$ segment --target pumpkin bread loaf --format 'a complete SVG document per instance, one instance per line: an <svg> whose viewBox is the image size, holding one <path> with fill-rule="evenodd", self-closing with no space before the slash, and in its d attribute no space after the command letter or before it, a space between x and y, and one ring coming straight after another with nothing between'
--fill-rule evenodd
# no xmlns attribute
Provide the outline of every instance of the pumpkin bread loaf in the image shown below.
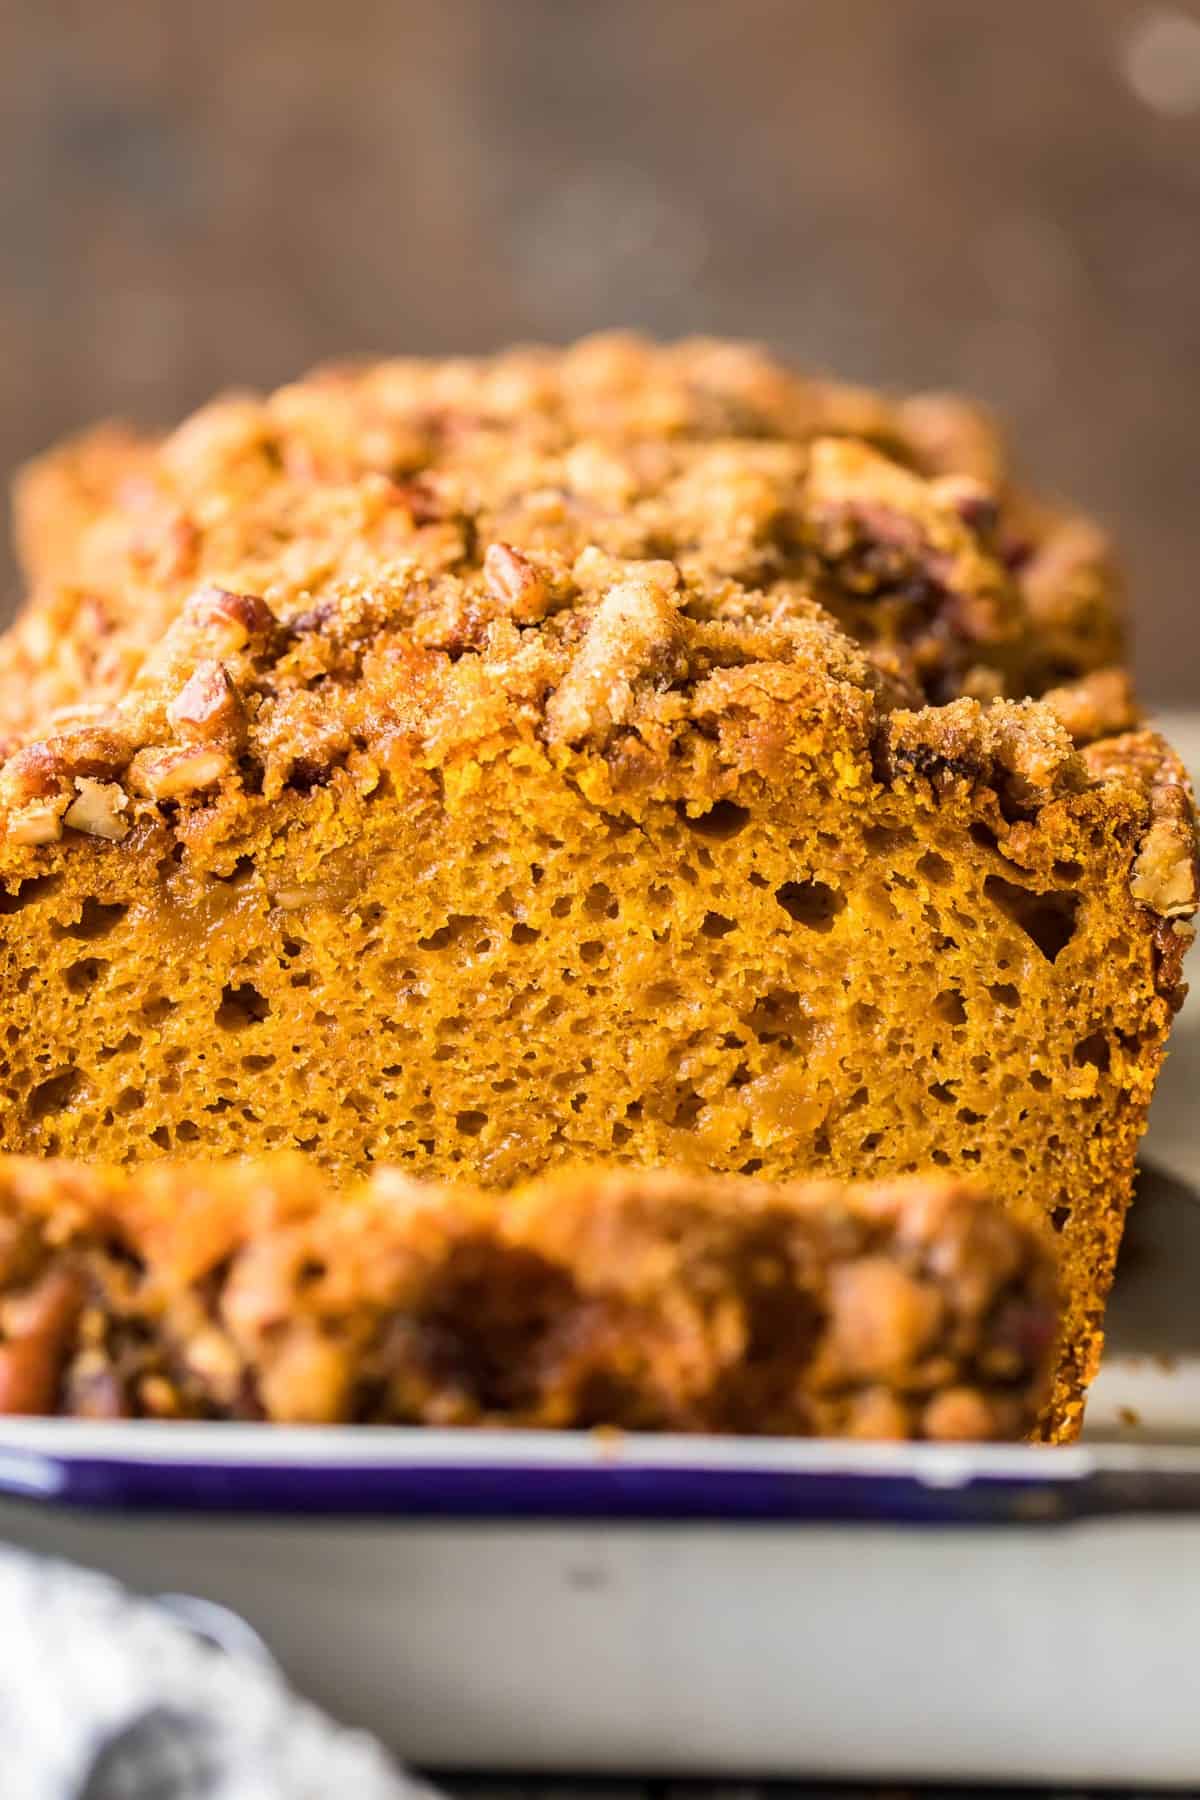
<svg viewBox="0 0 1200 1800"><path fill-rule="evenodd" d="M1055 1329L1053 1259L1045 1242L953 1177L848 1188L834 1182L789 1186L657 1172L570 1171L500 1196L469 1187L424 1188L392 1169L336 1193L302 1157L248 1164L161 1164L132 1175L51 1162L0 1161L0 1412L338 1422L587 1427L936 1439L1020 1437L1033 1427L1044 1392Z"/></svg>
<svg viewBox="0 0 1200 1800"><path fill-rule="evenodd" d="M1196 897L1193 817L1183 769L1153 733L1107 730L1129 716L1125 680L1097 666L1119 641L1100 624L1068 658L1064 622L1082 602L1115 619L1063 547L1063 534L994 474L991 505L950 475L896 414L710 345L659 353L626 344L468 365L389 365L210 410L161 445L93 445L27 515L27 551L44 572L6 650L0 705L11 752L0 776L3 1149L129 1164L168 1154L306 1148L339 1175L385 1160L424 1177L504 1186L581 1157L765 1176L889 1177L934 1165L978 1177L1022 1220L1050 1222L1061 1254L1065 1330L1047 1432L1070 1435L1100 1351L1102 1312ZM1028 573L1058 556L1062 582L1043 581L1040 612ZM1015 556L1004 521L1020 517L1031 549Z"/></svg>

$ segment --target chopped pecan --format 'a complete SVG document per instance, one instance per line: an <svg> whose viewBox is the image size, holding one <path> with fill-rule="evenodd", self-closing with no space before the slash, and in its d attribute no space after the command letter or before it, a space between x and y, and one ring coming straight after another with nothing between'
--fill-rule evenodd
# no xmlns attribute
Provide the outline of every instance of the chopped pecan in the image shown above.
<svg viewBox="0 0 1200 1800"><path fill-rule="evenodd" d="M1196 859L1194 847L1171 820L1159 820L1152 825L1134 865L1130 888L1134 898L1162 917L1190 916L1196 905Z"/></svg>
<svg viewBox="0 0 1200 1800"><path fill-rule="evenodd" d="M262 599L254 595L234 593L216 586L210 586L200 590L190 598L184 610L184 617L193 626L202 629L216 655L231 654L249 648L266 647L275 626L274 614Z"/></svg>
<svg viewBox="0 0 1200 1800"><path fill-rule="evenodd" d="M47 740L46 748L57 760L66 775L72 778L83 776L109 781L121 772L129 761L134 748L127 733L111 722L79 723L70 730Z"/></svg>
<svg viewBox="0 0 1200 1800"><path fill-rule="evenodd" d="M684 628L675 594L679 574L671 564L644 564L638 574L618 583L607 594L595 612L583 644L546 708L550 742L602 742L614 728L629 722L633 716L639 685L682 678L686 672L687 656Z"/></svg>
<svg viewBox="0 0 1200 1800"><path fill-rule="evenodd" d="M0 1414L41 1414L54 1409L60 1377L69 1353L72 1333L82 1302L80 1283L72 1272L60 1269L49 1272L32 1289L0 1302L0 1322L5 1338L0 1347Z"/></svg>
<svg viewBox="0 0 1200 1800"><path fill-rule="evenodd" d="M168 720L182 738L207 743L238 743L244 738L246 719L240 693L223 664L215 660L205 660L199 664L167 709Z"/></svg>
<svg viewBox="0 0 1200 1800"><path fill-rule="evenodd" d="M128 806L128 797L119 784L102 782L91 777L76 777L76 796L63 815L63 824L91 836L120 842L129 832L129 823L121 816Z"/></svg>
<svg viewBox="0 0 1200 1800"><path fill-rule="evenodd" d="M1132 869L1131 890L1133 898L1164 918L1188 917L1196 910L1198 881L1196 828L1194 808L1190 793L1182 781L1162 780L1154 785L1151 795L1151 824Z"/></svg>
<svg viewBox="0 0 1200 1800"><path fill-rule="evenodd" d="M7 825L8 836L12 842L34 847L56 841L62 836L62 814L67 802L66 795L55 799L48 799L33 802L10 813Z"/></svg>
<svg viewBox="0 0 1200 1800"><path fill-rule="evenodd" d="M532 623L544 617L548 599L547 584L528 559L519 551L504 543L492 543L487 550L483 562L484 577L491 595L517 623Z"/></svg>
<svg viewBox="0 0 1200 1800"><path fill-rule="evenodd" d="M231 773L234 765L231 756L222 749L185 744L140 752L129 768L129 782L134 791L155 800L172 799L213 787Z"/></svg>
<svg viewBox="0 0 1200 1800"><path fill-rule="evenodd" d="M62 835L62 816L72 799L72 784L60 759L47 744L32 744L11 756L0 771L0 804L7 813L7 833L11 841L31 846L54 842Z"/></svg>
<svg viewBox="0 0 1200 1800"><path fill-rule="evenodd" d="M811 448L803 530L809 544L842 589L866 602L890 601L910 609L905 631L935 666L955 644L959 659L969 645L984 643L994 651L1016 642L1020 627L1018 594L988 547L986 488L963 477L928 483L859 444L843 440L818 440ZM957 692L957 660L945 670Z"/></svg>
<svg viewBox="0 0 1200 1800"><path fill-rule="evenodd" d="M61 757L47 743L35 743L17 751L8 760L0 773L0 800L8 807L23 807L36 800L56 798L69 792L69 780Z"/></svg>

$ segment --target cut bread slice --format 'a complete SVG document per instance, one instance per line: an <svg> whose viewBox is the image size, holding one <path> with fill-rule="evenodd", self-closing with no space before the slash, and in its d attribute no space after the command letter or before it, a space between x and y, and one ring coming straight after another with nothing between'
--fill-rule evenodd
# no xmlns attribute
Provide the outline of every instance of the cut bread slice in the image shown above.
<svg viewBox="0 0 1200 1800"><path fill-rule="evenodd" d="M299 1146L344 1176L390 1161L421 1177L505 1186L582 1157L792 1179L802 1174L887 1178L933 1165L978 1178L1021 1220L1048 1223L1057 1235L1065 1305L1060 1366L1046 1431L1070 1436L1100 1351L1102 1314L1196 896L1191 801L1180 764L1152 733L1125 734L1078 752L1048 709L1031 701L912 706L910 686L857 646L822 608L587 549L568 568L512 549L464 575L431 577L411 563L283 617L257 597L209 588L194 596L115 708L18 750L0 775L0 978L3 982L0 1147L26 1154L134 1164L169 1153L236 1154Z"/></svg>
<svg viewBox="0 0 1200 1800"><path fill-rule="evenodd" d="M0 1161L0 1412L59 1412L74 1416L574 1427L939 1439L1020 1437L1036 1422L1056 1332L1050 1247L972 1189L945 1177L870 1186L781 1185L662 1172L572 1171L501 1196L466 1187L424 1188L391 1169L338 1193L312 1164L295 1156L258 1163L160 1165L133 1175L50 1162Z"/></svg>

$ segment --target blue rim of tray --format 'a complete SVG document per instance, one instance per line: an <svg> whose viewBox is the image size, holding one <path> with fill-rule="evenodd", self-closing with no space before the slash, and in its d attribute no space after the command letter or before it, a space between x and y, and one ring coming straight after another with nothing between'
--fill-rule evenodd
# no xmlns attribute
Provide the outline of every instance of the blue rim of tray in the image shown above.
<svg viewBox="0 0 1200 1800"><path fill-rule="evenodd" d="M1200 1450L1113 1447L1050 1449L993 1446L871 1445L660 1437L605 1439L558 1433L437 1432L395 1428L366 1429L154 1424L82 1426L70 1421L24 1421L0 1431L0 1496L102 1511L535 1522L620 1520L639 1522L910 1524L914 1525L1051 1524L1121 1513L1200 1513Z"/></svg>

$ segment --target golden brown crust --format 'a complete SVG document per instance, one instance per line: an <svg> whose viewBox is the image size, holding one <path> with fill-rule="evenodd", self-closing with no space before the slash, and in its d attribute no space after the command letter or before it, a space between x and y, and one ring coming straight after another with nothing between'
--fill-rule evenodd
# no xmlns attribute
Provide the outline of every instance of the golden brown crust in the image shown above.
<svg viewBox="0 0 1200 1800"><path fill-rule="evenodd" d="M1156 988L1177 1012L1189 990L1183 979L1183 961L1196 932L1191 924L1200 896L1200 843L1197 836L1196 805L1190 779L1179 757L1155 733L1144 731L1104 740L1086 748L1083 754L1088 770L1114 786L1119 783L1139 793L1147 822L1137 839L1137 853L1131 868L1130 891L1137 905L1155 918Z"/></svg>
<svg viewBox="0 0 1200 1800"><path fill-rule="evenodd" d="M32 582L32 604L0 652L0 727L17 739L43 730L54 710L116 701L190 593L205 581L262 594L284 620L313 616L370 591L423 642L476 651L496 616L526 627L553 610L580 552L593 545L626 562L667 558L719 614L725 581L752 592L761 611L803 612L819 601L881 668L931 700L1036 693L1120 658L1117 588L1095 529L1064 520L1010 490L998 450L985 457L964 405L937 398L903 405L793 374L751 347L699 341L664 347L612 336L559 352L522 350L475 362L394 361L317 374L262 401L239 395L205 408L158 445L97 433L36 464L18 496L20 531ZM478 574L494 548L530 558L529 593L514 612L496 576L479 591Z"/></svg>
<svg viewBox="0 0 1200 1800"><path fill-rule="evenodd" d="M499 1197L467 1188L426 1189L387 1169L350 1192L336 1193L300 1158L257 1165L179 1165L130 1176L54 1163L0 1162L0 1411L135 1416L694 1430L905 1438L1015 1438L1032 1429L1043 1394L1056 1322L1051 1254L1038 1238L960 1182L938 1178L855 1188L831 1182L782 1186L683 1175L572 1171Z"/></svg>
<svg viewBox="0 0 1200 1800"><path fill-rule="evenodd" d="M14 752L0 771L0 830L14 847L58 841L65 829L121 840L134 822L199 808L209 839L244 831L249 816L289 787L305 793L343 768L372 781L405 744L427 767L486 750L489 741L515 730L551 750L600 756L613 789L662 791L688 769L687 794L707 804L748 770L769 778L787 764L803 727L818 754L853 758L887 784L917 776L996 793L1001 814L1030 813L1057 799L1118 782L1143 790L1150 841L1131 872L1135 898L1164 916L1183 917L1195 909L1193 804L1185 772L1154 733L1123 734L1077 755L1055 708L1026 701L904 708L905 690L887 677L816 607L760 613L755 598L726 586L719 619L669 563L625 563L585 550L532 631L521 632L510 615L533 604L532 563L505 546L504 576L494 553L475 586L446 584L441 604L457 622L494 608L473 653L413 640L446 634L391 617L387 605L359 595L290 623L280 622L258 598L209 587L194 594L118 705Z"/></svg>
<svg viewBox="0 0 1200 1800"><path fill-rule="evenodd" d="M213 841L245 831L248 819L287 788L307 792L341 768L372 784L404 745L428 767L481 750L513 729L553 752L601 757L613 791L662 792L688 770L684 793L708 804L747 771L772 779L794 755L798 730L806 732L816 754L852 759L888 785L914 776L996 793L1001 814L1030 815L1051 802L1118 781L1144 789L1148 838L1130 872L1134 897L1164 917L1183 918L1195 910L1193 802L1185 773L1153 733L1105 739L1080 758L1056 710L1040 703L961 699L946 705L904 708L908 690L885 674L815 605L760 607L759 597L724 583L720 617L671 562L627 563L587 549L550 586L521 552L493 545L477 579L444 578L433 614L394 618L389 600L358 592L287 622L258 599L209 586L193 594L120 702L13 752L0 772L0 833L15 848L56 842L65 830L121 841L136 821L180 820L181 806ZM478 646L464 652L458 633L473 635Z"/></svg>

